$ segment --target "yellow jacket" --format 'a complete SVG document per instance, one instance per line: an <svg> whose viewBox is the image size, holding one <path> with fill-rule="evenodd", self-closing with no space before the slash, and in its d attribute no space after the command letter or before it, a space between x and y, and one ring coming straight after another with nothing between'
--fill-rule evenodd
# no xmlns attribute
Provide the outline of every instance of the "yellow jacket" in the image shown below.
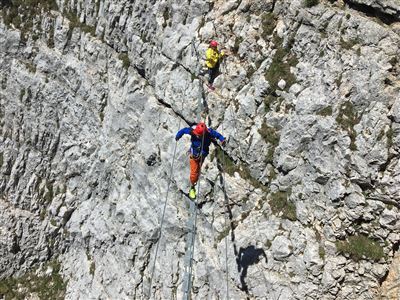
<svg viewBox="0 0 400 300"><path fill-rule="evenodd" d="M222 58L224 55L223 51L219 52L211 47L206 50L206 61L205 63L208 68L214 68L218 62L220 58Z"/></svg>

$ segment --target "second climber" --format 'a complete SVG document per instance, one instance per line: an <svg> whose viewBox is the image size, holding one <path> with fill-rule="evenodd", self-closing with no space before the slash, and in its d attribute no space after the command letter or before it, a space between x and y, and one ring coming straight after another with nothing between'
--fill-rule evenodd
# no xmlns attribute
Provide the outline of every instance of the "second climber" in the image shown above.
<svg viewBox="0 0 400 300"><path fill-rule="evenodd" d="M219 67L221 59L224 57L225 53L222 51L218 51L218 42L214 40L212 40L209 45L208 49L206 51L206 56L205 65L207 69L208 77L208 85L207 85L211 90L215 89L213 85L214 80L218 76L219 72Z"/></svg>
<svg viewBox="0 0 400 300"><path fill-rule="evenodd" d="M219 140L222 146L224 146L226 142L225 137L215 130L206 126L202 121L196 125L196 128L188 127L179 130L175 138L177 142L185 133L191 136L190 159L190 180L191 186L189 192L189 197L193 199L196 198L196 191L195 186L198 180L200 173L201 167L205 159L209 152L209 147L212 141Z"/></svg>

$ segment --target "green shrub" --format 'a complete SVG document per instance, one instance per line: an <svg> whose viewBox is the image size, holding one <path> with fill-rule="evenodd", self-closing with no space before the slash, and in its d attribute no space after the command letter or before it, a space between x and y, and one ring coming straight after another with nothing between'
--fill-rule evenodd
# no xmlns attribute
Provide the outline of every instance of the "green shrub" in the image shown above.
<svg viewBox="0 0 400 300"><path fill-rule="evenodd" d="M252 66L250 65L248 69L247 68L246 76L247 78L251 78L254 73L255 73L256 69Z"/></svg>
<svg viewBox="0 0 400 300"><path fill-rule="evenodd" d="M274 14L270 12L268 13L264 13L261 18L262 33L261 36L264 40L267 40L268 38L273 32L276 26L276 18Z"/></svg>
<svg viewBox="0 0 400 300"><path fill-rule="evenodd" d="M51 182L47 181L46 182L46 191L44 195L44 197L45 203L50 204L52 202L54 195L53 188L53 184Z"/></svg>
<svg viewBox="0 0 400 300"><path fill-rule="evenodd" d="M96 33L96 28L95 26L91 26L84 23L81 23L81 27L80 27L83 32L91 34L93 37L96 36L95 31Z"/></svg>
<svg viewBox="0 0 400 300"><path fill-rule="evenodd" d="M24 96L26 92L25 88L24 90L23 88L20 92L20 97L19 98L22 103L22 101Z"/></svg>
<svg viewBox="0 0 400 300"><path fill-rule="evenodd" d="M279 136L277 133L275 128L267 125L266 123L263 123L261 127L258 131L259 133L266 142L274 146L277 146L279 143Z"/></svg>
<svg viewBox="0 0 400 300"><path fill-rule="evenodd" d="M335 79L335 82L338 88L339 88L342 82L342 74L338 74L340 75Z"/></svg>
<svg viewBox="0 0 400 300"><path fill-rule="evenodd" d="M123 64L123 66L127 71L130 65L130 61L129 57L127 53L120 53L118 57L122 62Z"/></svg>
<svg viewBox="0 0 400 300"><path fill-rule="evenodd" d="M239 171L239 167L237 166L236 165L232 158L231 158L218 147L216 147L214 152L212 153L210 157L212 161L214 158L218 158L217 159L224 169L224 173L225 172L231 176L233 176L234 173Z"/></svg>
<svg viewBox="0 0 400 300"><path fill-rule="evenodd" d="M358 235L354 236L350 236L347 241L336 241L336 247L339 253L348 253L353 260L357 261L365 257L366 258L371 259L377 261L385 256L382 248L379 243L363 235Z"/></svg>
<svg viewBox="0 0 400 300"><path fill-rule="evenodd" d="M352 48L357 44L358 44L361 42L357 39L351 39L347 41L345 41L341 36L340 43L342 48L348 50Z"/></svg>
<svg viewBox="0 0 400 300"><path fill-rule="evenodd" d="M235 42L233 48L232 47L232 52L235 54L237 54L241 43L243 42L243 38L239 36L236 36L235 38Z"/></svg>
<svg viewBox="0 0 400 300"><path fill-rule="evenodd" d="M360 119L354 110L353 104L349 101L346 101L340 108L338 115L336 119L337 123L342 127L342 129L347 131L351 140L350 145L350 149L354 151L357 150L356 144L355 143L356 137L356 133L354 129L354 126L359 123Z"/></svg>
<svg viewBox="0 0 400 300"><path fill-rule="evenodd" d="M32 63L28 62L27 63L26 61L25 66L28 70L28 71L32 73L36 73L36 65Z"/></svg>
<svg viewBox="0 0 400 300"><path fill-rule="evenodd" d="M163 13L163 17L164 21L162 27L163 25L163 29L164 28L168 26L168 23L172 23L167 21L171 20L169 19L171 18L169 8L166 8Z"/></svg>
<svg viewBox="0 0 400 300"><path fill-rule="evenodd" d="M216 148L214 152L210 155L210 161L217 157L217 161L221 164L224 169L224 173L225 172L231 176L236 172L240 175L240 177L244 179L249 181L254 187L258 188L265 189L265 186L252 176L250 171L248 167L244 164L242 163L238 164L234 162L232 158L231 158L219 148Z"/></svg>
<svg viewBox="0 0 400 300"><path fill-rule="evenodd" d="M280 138L276 131L277 130L273 127L268 126L266 123L263 123L261 127L258 131L259 133L262 137L269 145L270 146L266 155L265 160L266 163L272 163L273 161L274 154L275 150L279 143Z"/></svg>
<svg viewBox="0 0 400 300"><path fill-rule="evenodd" d="M317 115L324 116L332 116L333 110L332 112L332 108L333 107L330 106L326 107L317 112Z"/></svg>
<svg viewBox="0 0 400 300"><path fill-rule="evenodd" d="M275 54L273 58L270 66L265 74L265 78L269 83L272 90L276 90L278 87L278 82L283 78L286 82L286 90L288 90L292 84L296 82L296 76L290 72L290 67L298 65L298 61L295 55L291 54L289 45L286 49L282 44L284 42L279 37L275 36L274 39L276 50Z"/></svg>
<svg viewBox="0 0 400 300"><path fill-rule="evenodd" d="M69 21L68 41L71 38L72 34L74 28L80 28L83 32L91 34L94 38L96 36L95 31L96 31L96 27L95 26L91 26L85 23L80 22L76 11L67 11L69 12L64 12L63 14Z"/></svg>
<svg viewBox="0 0 400 300"><path fill-rule="evenodd" d="M326 259L325 258L325 253L326 255L324 247L320 245L319 248L319 255L322 260Z"/></svg>
<svg viewBox="0 0 400 300"><path fill-rule="evenodd" d="M48 34L47 46L50 48L54 48L54 25L51 25L50 30L50 32Z"/></svg>
<svg viewBox="0 0 400 300"><path fill-rule="evenodd" d="M89 274L90 273L92 275L94 275L96 267L95 268L95 263L93 260L90 264Z"/></svg>
<svg viewBox="0 0 400 300"><path fill-rule="evenodd" d="M52 272L48 275L37 275L36 270L30 272L20 277L15 278L13 277L0 280L0 296L5 297L1 299L28 299L32 298L32 294L37 294L39 299L64 299L65 294L66 284L63 280L60 274L60 266L57 261L53 261L42 267L43 271L48 267L52 267Z"/></svg>
<svg viewBox="0 0 400 300"><path fill-rule="evenodd" d="M387 143L386 143L387 148L391 148L393 145L393 130L391 126L386 133Z"/></svg>
<svg viewBox="0 0 400 300"><path fill-rule="evenodd" d="M277 214L282 213L282 217L289 220L293 221L297 220L296 209L294 203L288 200L289 194L290 196L290 191L288 192L283 192L279 191L277 192L269 194L270 198L270 199L269 203L273 214Z"/></svg>
<svg viewBox="0 0 400 300"><path fill-rule="evenodd" d="M271 111L272 105L275 101L276 103L277 97L273 95L267 95L264 99L265 112L267 112Z"/></svg>
<svg viewBox="0 0 400 300"><path fill-rule="evenodd" d="M231 228L232 227L228 226L225 228L220 232L218 234L215 240L216 241L218 242L216 243L220 243L224 238L228 236L231 229Z"/></svg>
<svg viewBox="0 0 400 300"><path fill-rule="evenodd" d="M1 11L5 26L9 26L12 24L21 31L21 39L25 39L32 31L34 22L32 21L35 20L40 19L43 14L48 12L51 10L58 10L58 8L56 0L10 0L6 1L2 1L2 6Z"/></svg>

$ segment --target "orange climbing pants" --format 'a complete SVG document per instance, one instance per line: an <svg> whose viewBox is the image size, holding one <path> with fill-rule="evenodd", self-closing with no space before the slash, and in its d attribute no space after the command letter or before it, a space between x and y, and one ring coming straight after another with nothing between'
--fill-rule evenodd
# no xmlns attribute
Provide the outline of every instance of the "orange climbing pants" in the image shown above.
<svg viewBox="0 0 400 300"><path fill-rule="evenodd" d="M195 185L197 182L199 177L202 164L204 160L204 157L197 157L197 158L191 155L190 156L190 181L192 185Z"/></svg>

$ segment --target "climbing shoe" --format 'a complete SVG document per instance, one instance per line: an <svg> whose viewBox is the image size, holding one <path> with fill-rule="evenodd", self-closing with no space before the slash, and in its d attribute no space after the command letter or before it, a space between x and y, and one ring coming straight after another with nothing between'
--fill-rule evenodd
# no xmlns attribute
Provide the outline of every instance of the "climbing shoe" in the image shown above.
<svg viewBox="0 0 400 300"><path fill-rule="evenodd" d="M189 198L194 199L196 198L196 191L194 187L191 187L189 193Z"/></svg>

